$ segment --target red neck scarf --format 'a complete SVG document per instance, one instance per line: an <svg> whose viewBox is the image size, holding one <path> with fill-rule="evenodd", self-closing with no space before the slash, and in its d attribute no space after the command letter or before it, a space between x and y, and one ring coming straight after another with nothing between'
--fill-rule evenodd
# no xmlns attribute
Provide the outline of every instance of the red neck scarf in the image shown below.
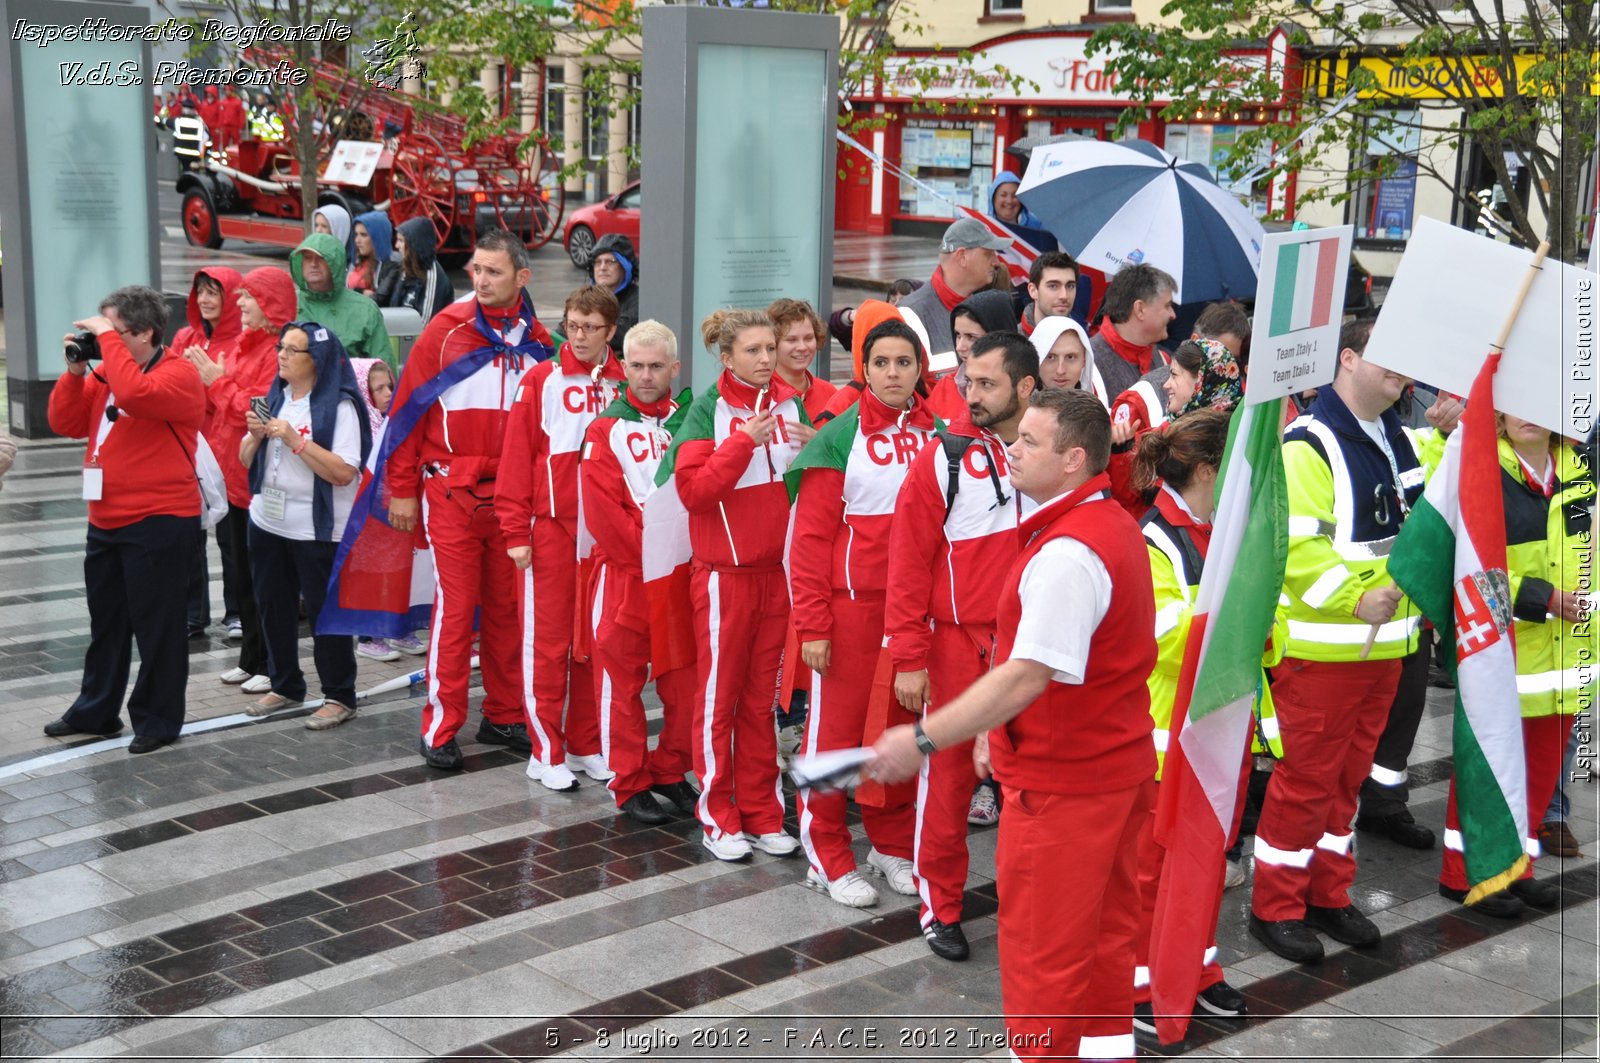
<svg viewBox="0 0 1600 1063"><path fill-rule="evenodd" d="M1098 334L1104 337L1113 350L1125 360L1139 369L1141 375L1150 371L1154 354L1154 345L1133 345L1119 334L1108 315L1104 320Z"/></svg>
<svg viewBox="0 0 1600 1063"><path fill-rule="evenodd" d="M947 311L952 311L964 301L965 297L956 292L948 285L943 276L942 267L936 267L931 277L931 283L942 304Z"/></svg>
<svg viewBox="0 0 1600 1063"><path fill-rule="evenodd" d="M673 398L670 393L666 393L659 399L653 402L645 403L630 395L626 399L629 405L643 415L659 419L663 419L673 412L674 406Z"/></svg>
<svg viewBox="0 0 1600 1063"><path fill-rule="evenodd" d="M621 380L625 377L619 360L612 356L608 347L604 361L596 365L584 362L572 351L569 343L564 342L559 349L558 356L561 371L565 375L586 375L596 380L604 378Z"/></svg>
<svg viewBox="0 0 1600 1063"><path fill-rule="evenodd" d="M1200 523L1189 513L1177 492L1168 485L1163 484L1156 494L1154 504L1160 514L1176 527L1187 529L1203 559L1207 555L1212 528L1211 523Z"/></svg>

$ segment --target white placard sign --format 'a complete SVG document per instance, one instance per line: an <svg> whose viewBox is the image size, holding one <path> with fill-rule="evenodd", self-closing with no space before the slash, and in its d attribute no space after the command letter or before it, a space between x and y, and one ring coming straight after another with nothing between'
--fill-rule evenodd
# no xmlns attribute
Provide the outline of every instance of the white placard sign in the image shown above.
<svg viewBox="0 0 1600 1063"><path fill-rule="evenodd" d="M370 183L383 149L382 143L352 140L340 140L336 144L323 173L319 179L323 182L366 187Z"/></svg>
<svg viewBox="0 0 1600 1063"><path fill-rule="evenodd" d="M1262 248L1252 332L1250 371L1246 383L1246 404L1256 404L1331 383L1335 374L1354 227L1344 226L1267 233Z"/></svg>
<svg viewBox="0 0 1600 1063"><path fill-rule="evenodd" d="M1364 356L1373 362L1449 392L1465 396L1503 324L1534 254L1432 219L1421 218L1405 252L1376 323ZM1581 440L1593 430L1596 413L1595 309L1600 277L1580 267L1546 259L1512 328L1495 381L1495 408Z"/></svg>

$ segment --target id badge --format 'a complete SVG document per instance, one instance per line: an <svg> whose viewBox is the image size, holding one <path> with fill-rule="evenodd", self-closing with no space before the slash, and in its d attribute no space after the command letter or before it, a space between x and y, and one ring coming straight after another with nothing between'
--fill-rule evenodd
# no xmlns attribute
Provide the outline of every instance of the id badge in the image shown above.
<svg viewBox="0 0 1600 1063"><path fill-rule="evenodd" d="M83 474L82 498L86 501L100 501L103 496L103 468L98 466L84 466Z"/></svg>
<svg viewBox="0 0 1600 1063"><path fill-rule="evenodd" d="M263 506L263 514L268 520L281 521L285 518L285 494L282 489L267 487L262 490L261 495Z"/></svg>

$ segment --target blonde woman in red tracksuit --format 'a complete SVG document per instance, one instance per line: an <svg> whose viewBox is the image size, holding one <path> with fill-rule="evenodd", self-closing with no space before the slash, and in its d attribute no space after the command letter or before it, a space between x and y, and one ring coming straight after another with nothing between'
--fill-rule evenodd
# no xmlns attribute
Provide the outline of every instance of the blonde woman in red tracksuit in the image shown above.
<svg viewBox="0 0 1600 1063"><path fill-rule="evenodd" d="M933 437L937 423L926 402L926 355L914 331L902 321L883 321L866 334L863 350L863 386L858 403L828 423L801 455L789 475L798 492L790 558L793 617L804 664L813 671L804 753L808 755L863 745L869 697L883 642L885 578L889 560L889 534L897 497L912 462ZM876 905L879 892L857 872L843 793L803 791L798 799L801 840L810 863L806 884L850 908ZM862 806L863 822L872 845L867 862L897 893L916 893L912 870L914 806L910 801L891 807Z"/></svg>
<svg viewBox="0 0 1600 1063"><path fill-rule="evenodd" d="M699 656L694 725L696 771L704 788L697 806L706 849L723 861L747 858L753 846L773 855L791 855L799 844L782 830L783 806L771 709L790 610L783 560L789 520L789 497L783 478L800 445L792 425L810 426L796 391L775 374L776 340L771 322L762 312L737 310L727 314L718 339L724 371L713 386L697 396L667 458L678 497L686 510L693 559L691 594Z"/></svg>

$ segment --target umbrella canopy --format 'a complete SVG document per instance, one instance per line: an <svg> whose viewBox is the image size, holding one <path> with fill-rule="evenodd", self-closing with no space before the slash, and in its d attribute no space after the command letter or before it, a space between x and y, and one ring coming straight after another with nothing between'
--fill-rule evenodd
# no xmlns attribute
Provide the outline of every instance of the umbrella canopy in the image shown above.
<svg viewBox="0 0 1600 1063"><path fill-rule="evenodd" d="M1084 140L1035 147L1018 191L1025 206L1043 220L1063 248L1085 265L1113 274L1124 266L1148 262L1172 275L1178 286L1178 299L1187 303L1254 295L1264 231L1262 225L1199 164L1183 161L1147 142L1135 140L1116 143Z"/></svg>
<svg viewBox="0 0 1600 1063"><path fill-rule="evenodd" d="M1027 136L1020 138L1006 147L1006 153L1015 155L1026 160L1036 148L1053 144L1096 139L1083 134L1061 133L1047 136Z"/></svg>

